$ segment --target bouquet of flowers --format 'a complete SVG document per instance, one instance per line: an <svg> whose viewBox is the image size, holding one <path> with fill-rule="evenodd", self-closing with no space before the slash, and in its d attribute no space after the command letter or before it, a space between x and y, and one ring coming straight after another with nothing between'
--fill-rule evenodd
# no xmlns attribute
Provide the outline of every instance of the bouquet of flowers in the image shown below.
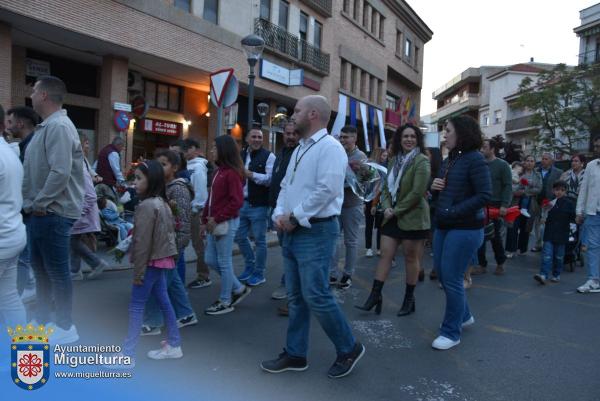
<svg viewBox="0 0 600 401"><path fill-rule="evenodd" d="M519 182L520 182L520 185L524 186L524 187L529 185L529 181L526 178L522 177Z"/></svg>
<svg viewBox="0 0 600 401"><path fill-rule="evenodd" d="M374 199L376 195L380 192L387 176L387 169L379 164L372 162L370 162L366 161L355 161L350 163L346 169L345 186L351 188L354 194L355 194L363 201L368 202Z"/></svg>

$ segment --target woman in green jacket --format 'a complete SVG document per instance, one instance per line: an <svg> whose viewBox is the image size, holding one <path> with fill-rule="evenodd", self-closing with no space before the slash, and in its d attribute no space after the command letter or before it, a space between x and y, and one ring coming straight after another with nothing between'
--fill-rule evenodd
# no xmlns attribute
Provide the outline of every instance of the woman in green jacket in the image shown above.
<svg viewBox="0 0 600 401"><path fill-rule="evenodd" d="M426 194L430 177L430 163L425 153L423 134L419 128L411 124L405 124L398 129L392 138L391 157L388 166L388 176L382 191L381 198L384 214L381 230L382 236L382 254L376 270L372 291L364 305L355 307L362 310L371 310L374 306L377 314L381 314L382 302L382 287L389 274L395 254L400 244L402 244L406 269L406 291L402 307L398 313L400 317L415 312L415 301L414 292L420 270L420 260L423 254L424 242L429 237L430 217Z"/></svg>

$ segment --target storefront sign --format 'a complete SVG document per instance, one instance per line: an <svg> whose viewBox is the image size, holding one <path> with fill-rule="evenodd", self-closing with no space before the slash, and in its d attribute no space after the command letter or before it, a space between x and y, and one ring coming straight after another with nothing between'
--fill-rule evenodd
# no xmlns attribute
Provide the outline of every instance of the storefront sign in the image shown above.
<svg viewBox="0 0 600 401"><path fill-rule="evenodd" d="M116 111L115 114L114 119L115 127L116 127L118 131L122 131L126 130L129 126L130 119L128 113L124 111Z"/></svg>
<svg viewBox="0 0 600 401"><path fill-rule="evenodd" d="M130 104L125 103L115 102L113 106L113 109L119 111L131 112L132 110L132 108Z"/></svg>
<svg viewBox="0 0 600 401"><path fill-rule="evenodd" d="M37 77L46 75L50 75L51 71L50 67L50 63L46 61L29 58L25 58L26 76Z"/></svg>
<svg viewBox="0 0 600 401"><path fill-rule="evenodd" d="M182 132L183 124L169 121L149 119L145 119L143 125L144 131L161 135L174 136L180 136Z"/></svg>
<svg viewBox="0 0 600 401"><path fill-rule="evenodd" d="M303 81L303 69L297 69L291 70L268 61L264 59L261 59L260 77L288 86L301 86Z"/></svg>

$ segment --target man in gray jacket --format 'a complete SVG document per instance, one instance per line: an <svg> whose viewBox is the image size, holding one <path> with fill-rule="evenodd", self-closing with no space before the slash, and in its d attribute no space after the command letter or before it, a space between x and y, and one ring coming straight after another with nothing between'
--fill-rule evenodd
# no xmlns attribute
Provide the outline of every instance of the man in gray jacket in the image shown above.
<svg viewBox="0 0 600 401"><path fill-rule="evenodd" d="M31 96L33 108L44 121L36 127L35 133L27 149L24 162L23 207L24 211L31 214L31 256L36 282L37 304L35 318L37 324L50 324L51 306L54 302L56 319L53 323L54 333L51 338L51 342L57 344L73 343L79 339L76 327L72 322L72 286L69 267L70 233L72 225L81 215L84 190L83 173L83 154L77 131L62 106L66 90L65 84L58 78L51 76L39 77L35 84Z"/></svg>

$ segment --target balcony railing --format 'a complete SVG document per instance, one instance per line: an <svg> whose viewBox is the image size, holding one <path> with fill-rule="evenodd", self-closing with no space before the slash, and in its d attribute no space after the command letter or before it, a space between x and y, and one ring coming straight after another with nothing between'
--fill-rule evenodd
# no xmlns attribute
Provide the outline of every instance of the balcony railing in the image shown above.
<svg viewBox="0 0 600 401"><path fill-rule="evenodd" d="M524 130L529 128L533 128L531 121L532 115L520 117L506 121L505 130L507 134L514 131Z"/></svg>
<svg viewBox="0 0 600 401"><path fill-rule="evenodd" d="M284 29L266 20L260 18L255 20L255 34L261 36L265 41L265 46L300 62L322 74L328 75L330 66L330 58L329 54L323 52L318 48L301 39L289 33Z"/></svg>
<svg viewBox="0 0 600 401"><path fill-rule="evenodd" d="M591 64L600 63L600 49L596 49L598 50L593 50L579 54L579 65L586 64Z"/></svg>
<svg viewBox="0 0 600 401"><path fill-rule="evenodd" d="M327 17L331 17L332 15L332 0L302 0L302 2L310 6L318 12Z"/></svg>

